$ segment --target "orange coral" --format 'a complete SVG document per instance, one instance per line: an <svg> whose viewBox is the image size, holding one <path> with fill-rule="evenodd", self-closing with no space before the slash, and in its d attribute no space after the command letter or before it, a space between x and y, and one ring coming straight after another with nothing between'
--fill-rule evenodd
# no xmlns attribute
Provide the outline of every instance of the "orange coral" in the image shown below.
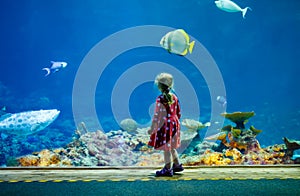
<svg viewBox="0 0 300 196"><path fill-rule="evenodd" d="M162 154L160 153L154 153L150 154L146 154L139 157L139 160L137 164L135 165L138 166L158 166L164 164L164 159Z"/></svg>
<svg viewBox="0 0 300 196"><path fill-rule="evenodd" d="M284 150L282 145L277 145L277 144L273 146L272 145L272 150L275 152L279 152Z"/></svg>
<svg viewBox="0 0 300 196"><path fill-rule="evenodd" d="M243 144L238 143L240 142L235 141L235 140L232 133L230 131L228 134L229 144L229 146L233 148L237 148L241 150L244 150L242 149L246 150L247 148L247 146Z"/></svg>
<svg viewBox="0 0 300 196"><path fill-rule="evenodd" d="M204 138L207 140L220 140L225 146L229 147L229 145L226 139L228 132L221 132L214 135L211 135L211 136Z"/></svg>
<svg viewBox="0 0 300 196"><path fill-rule="evenodd" d="M61 164L65 166L72 166L72 164L70 160L69 159L65 159L61 161Z"/></svg>
<svg viewBox="0 0 300 196"><path fill-rule="evenodd" d="M48 166L50 165L59 163L60 160L59 159L57 155L48 150L43 150L38 154L40 155L38 155L40 159L39 160L38 166Z"/></svg>
<svg viewBox="0 0 300 196"><path fill-rule="evenodd" d="M201 163L205 164L206 165L228 165L231 161L228 159L224 159L223 154L218 152L213 152L207 151L208 154L206 154L202 157L201 158Z"/></svg>
<svg viewBox="0 0 300 196"><path fill-rule="evenodd" d="M232 157L235 164L241 164L243 160L242 153L238 150L234 148L232 149L227 149L225 152L225 156L230 157Z"/></svg>
<svg viewBox="0 0 300 196"><path fill-rule="evenodd" d="M273 156L275 158L282 158L286 155L285 154L284 152L277 152L279 153L274 153Z"/></svg>
<svg viewBox="0 0 300 196"><path fill-rule="evenodd" d="M18 163L19 162L21 166L38 166L38 159L40 159L36 156L32 155L28 155L23 157L22 157L18 159Z"/></svg>
<svg viewBox="0 0 300 196"><path fill-rule="evenodd" d="M19 158L18 160L21 166L45 166L56 165L60 163L60 159L58 155L48 150L42 150L41 152L36 155L29 155Z"/></svg>
<svg viewBox="0 0 300 196"><path fill-rule="evenodd" d="M50 162L49 159L50 155L50 151L48 150L43 150L38 154L39 160L38 166L47 166L51 165L48 163Z"/></svg>

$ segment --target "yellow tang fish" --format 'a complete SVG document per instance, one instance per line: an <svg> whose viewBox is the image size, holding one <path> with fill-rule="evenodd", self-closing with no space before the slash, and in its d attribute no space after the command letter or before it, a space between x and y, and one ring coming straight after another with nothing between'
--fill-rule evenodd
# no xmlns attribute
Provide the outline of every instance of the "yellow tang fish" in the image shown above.
<svg viewBox="0 0 300 196"><path fill-rule="evenodd" d="M188 34L182 29L179 29L169 32L164 36L162 38L160 42L160 45L170 53L174 53L175 54L184 56L185 55L189 52L190 53L192 53L195 42L195 41L190 42L190 39Z"/></svg>

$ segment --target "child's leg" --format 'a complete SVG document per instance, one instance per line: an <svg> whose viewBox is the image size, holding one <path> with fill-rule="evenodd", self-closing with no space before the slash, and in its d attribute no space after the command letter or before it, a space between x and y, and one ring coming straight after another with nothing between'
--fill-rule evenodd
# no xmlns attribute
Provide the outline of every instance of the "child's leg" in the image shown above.
<svg viewBox="0 0 300 196"><path fill-rule="evenodd" d="M156 175L157 177L162 176L169 176L169 177L173 176L173 170L171 168L171 151L164 151L164 155L165 165L163 169L159 171L156 171Z"/></svg>
<svg viewBox="0 0 300 196"><path fill-rule="evenodd" d="M169 169L171 168L171 152L169 151L164 151L164 154L165 166L168 170Z"/></svg>
<svg viewBox="0 0 300 196"><path fill-rule="evenodd" d="M181 164L180 163L178 154L176 149L172 149L171 152L174 164L177 165Z"/></svg>
<svg viewBox="0 0 300 196"><path fill-rule="evenodd" d="M179 157L176 149L172 149L171 152L173 159L173 163L174 163L172 168L174 173L176 172L180 172L184 170L183 166L182 165L181 163L180 165Z"/></svg>

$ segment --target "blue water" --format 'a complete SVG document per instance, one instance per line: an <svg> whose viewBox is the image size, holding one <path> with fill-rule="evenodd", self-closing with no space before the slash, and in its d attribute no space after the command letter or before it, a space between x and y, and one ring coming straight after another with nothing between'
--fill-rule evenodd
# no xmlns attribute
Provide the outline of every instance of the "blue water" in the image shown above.
<svg viewBox="0 0 300 196"><path fill-rule="evenodd" d="M299 64L300 48L300 2L296 0L283 1L279 0L235 0L242 7L248 6L252 8L243 20L241 13L230 13L219 10L215 5L213 0L159 0L143 1L136 0L120 1L88 0L83 2L78 0L69 1L65 0L40 1L36 0L18 1L19 2L4 0L0 2L0 41L0 107L4 106L12 113L32 110L57 108L62 111L59 118L45 130L27 139L31 144L45 137L51 139L39 144L39 148L49 147L49 145L60 146L69 142L76 127L73 119L72 106L72 93L77 71L88 52L99 42L115 33L128 28L146 25L157 25L183 29L202 44L212 56L220 71L226 88L227 112L242 111L255 111L256 115L248 122L263 131L258 137L262 146L282 143L282 137L300 140L300 104L299 79L300 69ZM104 131L115 130L119 128L112 110L111 93L119 77L129 69L139 63L150 61L164 62L173 66L190 79L198 97L201 114L198 119L205 122L210 120L211 100L207 85L201 74L183 57L171 54L161 48L144 47L133 49L123 53L111 61L99 78L94 98L96 111ZM152 117L149 108L159 93L151 81L144 81L131 92L128 105L131 115L138 123L147 125ZM42 68L50 65L50 61L67 61L68 67L46 78ZM108 50L115 51L121 43L112 42ZM87 126L92 130L98 129L92 123L86 122ZM190 110L183 111L183 117L189 117ZM175 90L181 91L176 88L180 82L175 78ZM123 42L135 41L134 37ZM147 33L143 38L147 40Z"/></svg>

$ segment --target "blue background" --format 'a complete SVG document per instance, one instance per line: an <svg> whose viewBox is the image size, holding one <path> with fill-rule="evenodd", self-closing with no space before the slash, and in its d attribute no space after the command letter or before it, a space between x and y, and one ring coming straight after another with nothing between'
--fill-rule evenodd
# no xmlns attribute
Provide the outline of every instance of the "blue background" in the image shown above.
<svg viewBox="0 0 300 196"><path fill-rule="evenodd" d="M282 137L286 137L300 140L300 106L299 77L300 71L299 64L300 48L300 1L296 0L283 1L279 0L235 0L242 7L248 6L252 8L243 20L241 13L227 13L217 8L213 0L162 0L142 1L136 0L120 1L88 0L84 1L74 0L43 0L23 0L15 1L1 0L0 5L0 68L0 106L6 106L8 111L13 113L29 110L55 108L61 110L60 116L48 129L64 133L66 142L70 139L72 134L76 127L73 121L72 110L72 89L77 70L86 54L101 40L114 33L127 28L142 25L162 25L174 28L183 28L192 36L202 43L214 58L222 74L226 89L228 105L227 112L242 111L255 111L256 116L251 119L249 123L264 131L258 136L262 145L269 145L282 142ZM113 118L109 104L110 94L117 76L127 67L121 69L115 68L116 64L123 64L128 67L143 61L156 60L161 58L168 59L169 64L180 62L180 57L168 54L165 50L146 48L131 51L117 58L104 73L104 80L107 84L105 89L97 89L97 95L101 94L101 98L96 96L97 112L108 120L104 122L106 131L118 128ZM151 120L148 111L149 104L153 103L158 92L151 83L146 83L133 92L130 104L132 116L139 122ZM202 105L200 121L209 121L210 101L207 89L201 92L205 83L200 74L195 73L191 80L201 100ZM41 69L50 65L50 61L65 61L69 63L67 68L49 77L44 77L44 73ZM195 70L185 69L184 65L181 72L189 74ZM146 97L143 101L139 101L141 93ZM117 47L118 43L112 43L112 47Z"/></svg>

